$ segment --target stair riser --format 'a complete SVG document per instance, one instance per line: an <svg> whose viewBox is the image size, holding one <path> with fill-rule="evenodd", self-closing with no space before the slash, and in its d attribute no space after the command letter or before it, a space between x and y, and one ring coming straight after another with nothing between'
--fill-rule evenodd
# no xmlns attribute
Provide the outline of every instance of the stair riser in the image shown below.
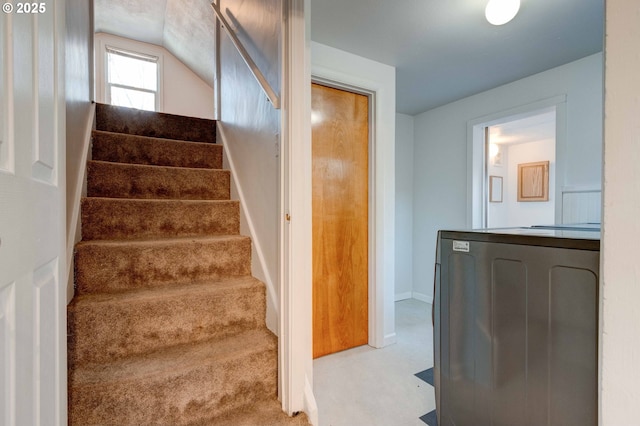
<svg viewBox="0 0 640 426"><path fill-rule="evenodd" d="M248 237L229 240L217 240L209 241L189 240L174 242L170 240L150 243L115 244L77 244L76 249L76 290L78 294L120 291L130 289L219 279L229 277L250 275L251 246Z"/></svg>
<svg viewBox="0 0 640 426"><path fill-rule="evenodd" d="M94 131L92 145L92 159L95 160L122 163L131 163L149 165L196 168L222 169L222 146L208 143L190 143L165 139L151 138L125 134Z"/></svg>
<svg viewBox="0 0 640 426"><path fill-rule="evenodd" d="M96 129L105 131L152 137L212 143L216 143L216 133L215 122L211 120L179 116L132 109L115 107L110 105L96 104Z"/></svg>
<svg viewBox="0 0 640 426"><path fill-rule="evenodd" d="M183 295L175 293L164 298L133 300L123 303L120 299L109 302L93 303L85 298L71 304L68 312L69 362L70 366L88 362L106 362L132 355L146 353L166 347L228 337L234 334L264 326L266 312L266 300L264 284L253 284L240 287L229 287L211 292Z"/></svg>
<svg viewBox="0 0 640 426"><path fill-rule="evenodd" d="M228 170L221 170L191 169L144 166L92 161L88 164L87 175L87 197L98 197L148 199L216 200L228 200L230 196L230 175Z"/></svg>
<svg viewBox="0 0 640 426"><path fill-rule="evenodd" d="M186 371L177 371L170 374L151 374L143 381L127 380L89 385L76 385L73 374L70 375L69 416L69 424L122 425L175 425L216 424L212 419L256 401L275 396L277 387L277 351L273 348L242 357L227 359L222 362L196 366Z"/></svg>
<svg viewBox="0 0 640 426"><path fill-rule="evenodd" d="M82 219L82 240L110 239L125 239L190 236L226 234L239 234L239 203L235 201L219 201L211 202L189 201L147 201L120 199L84 198L81 205Z"/></svg>

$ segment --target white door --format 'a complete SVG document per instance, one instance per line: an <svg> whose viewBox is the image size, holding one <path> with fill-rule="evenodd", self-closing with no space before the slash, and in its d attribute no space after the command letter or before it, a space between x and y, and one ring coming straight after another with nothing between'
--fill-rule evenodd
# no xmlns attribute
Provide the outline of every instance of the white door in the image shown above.
<svg viewBox="0 0 640 426"><path fill-rule="evenodd" d="M66 361L65 196L64 33L64 1L49 0L36 4L9 2L4 4L0 19L0 72L2 79L0 90L0 425L66 425Z"/></svg>

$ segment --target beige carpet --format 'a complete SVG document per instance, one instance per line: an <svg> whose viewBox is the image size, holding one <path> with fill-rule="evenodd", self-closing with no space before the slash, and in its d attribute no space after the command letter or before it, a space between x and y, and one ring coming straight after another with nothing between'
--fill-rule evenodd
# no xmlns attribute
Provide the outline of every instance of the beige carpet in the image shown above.
<svg viewBox="0 0 640 426"><path fill-rule="evenodd" d="M222 170L222 147L215 144L215 123L211 121L97 105L97 129L93 134L92 159L88 164L87 197L81 201L82 239L75 251L75 296L68 309L69 425L207 425L268 426L309 424L304 414L288 418L277 400L277 338L265 327L265 285L250 275L251 240L239 234L239 203L229 199L230 172Z"/></svg>

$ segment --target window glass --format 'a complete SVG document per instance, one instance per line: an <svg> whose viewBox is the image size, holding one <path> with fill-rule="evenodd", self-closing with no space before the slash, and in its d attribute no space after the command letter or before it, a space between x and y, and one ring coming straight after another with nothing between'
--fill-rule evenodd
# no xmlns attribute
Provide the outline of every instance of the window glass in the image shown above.
<svg viewBox="0 0 640 426"><path fill-rule="evenodd" d="M107 93L109 104L154 111L157 107L158 77L158 58L112 48L107 48Z"/></svg>
<svg viewBox="0 0 640 426"><path fill-rule="evenodd" d="M128 89L116 86L110 86L111 104L114 105L134 108L152 111L155 111L155 93L141 91L133 89Z"/></svg>
<svg viewBox="0 0 640 426"><path fill-rule="evenodd" d="M157 63L142 59L138 59L131 56L121 54L114 52L108 52L108 83L156 91L157 87Z"/></svg>

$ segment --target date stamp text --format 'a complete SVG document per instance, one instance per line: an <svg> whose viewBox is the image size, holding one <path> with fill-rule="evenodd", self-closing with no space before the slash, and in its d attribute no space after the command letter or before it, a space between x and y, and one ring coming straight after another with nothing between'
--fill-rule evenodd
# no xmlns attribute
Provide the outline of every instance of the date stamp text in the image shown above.
<svg viewBox="0 0 640 426"><path fill-rule="evenodd" d="M13 4L9 2L7 2L2 5L2 11L7 14L13 13L22 14L42 14L46 12L46 3L42 2L39 3L35 2L17 3Z"/></svg>

